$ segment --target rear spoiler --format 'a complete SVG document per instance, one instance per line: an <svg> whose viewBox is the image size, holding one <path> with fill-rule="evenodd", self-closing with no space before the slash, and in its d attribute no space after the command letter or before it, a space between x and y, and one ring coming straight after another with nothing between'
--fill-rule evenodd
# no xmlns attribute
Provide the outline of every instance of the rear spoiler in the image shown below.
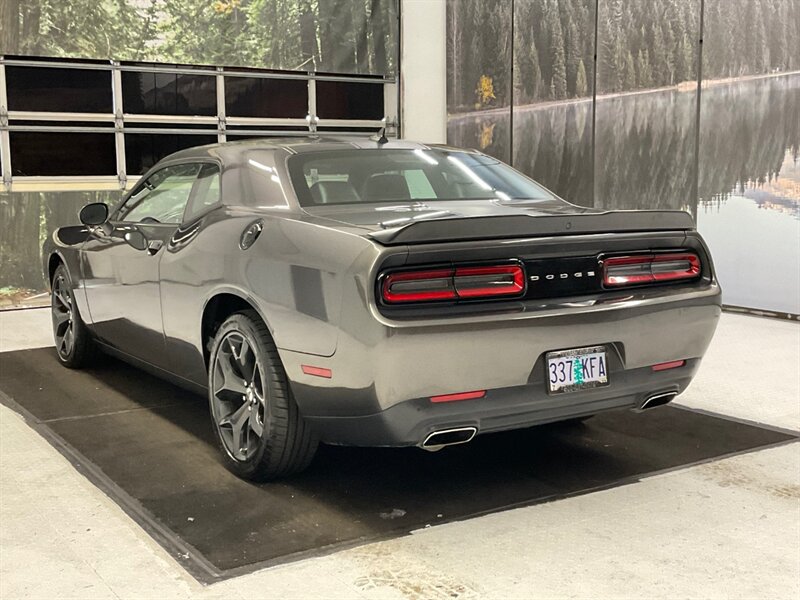
<svg viewBox="0 0 800 600"><path fill-rule="evenodd" d="M551 236L602 233L619 233L688 230L696 229L692 215L684 211L632 210L628 211L611 211L593 214L556 215L551 216L533 215L488 216L432 219L413 222L401 227L370 233L369 237L384 245L414 244L508 238L546 237Z"/></svg>

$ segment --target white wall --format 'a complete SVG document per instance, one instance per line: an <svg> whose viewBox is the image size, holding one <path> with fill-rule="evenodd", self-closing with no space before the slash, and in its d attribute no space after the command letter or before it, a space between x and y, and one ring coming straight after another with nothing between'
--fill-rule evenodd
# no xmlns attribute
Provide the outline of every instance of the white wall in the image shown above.
<svg viewBox="0 0 800 600"><path fill-rule="evenodd" d="M445 143L446 136L446 0L402 0L401 11L401 59L400 66L402 130L402 138L431 143Z"/></svg>

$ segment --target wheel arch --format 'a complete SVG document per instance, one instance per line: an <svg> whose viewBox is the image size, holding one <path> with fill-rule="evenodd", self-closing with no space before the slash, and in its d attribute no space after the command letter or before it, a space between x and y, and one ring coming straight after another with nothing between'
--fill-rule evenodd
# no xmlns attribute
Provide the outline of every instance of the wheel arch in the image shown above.
<svg viewBox="0 0 800 600"><path fill-rule="evenodd" d="M211 341L219 326L232 314L246 310L254 310L266 326L274 340L274 331L255 301L247 294L240 290L231 288L224 288L216 291L208 297L204 305L201 320L201 338L203 349L203 359L207 368L209 362Z"/></svg>
<svg viewBox="0 0 800 600"><path fill-rule="evenodd" d="M55 274L55 271L60 264L67 265L66 261L62 255L57 251L53 251L50 255L47 260L47 273L46 271L48 285L52 285L52 281Z"/></svg>

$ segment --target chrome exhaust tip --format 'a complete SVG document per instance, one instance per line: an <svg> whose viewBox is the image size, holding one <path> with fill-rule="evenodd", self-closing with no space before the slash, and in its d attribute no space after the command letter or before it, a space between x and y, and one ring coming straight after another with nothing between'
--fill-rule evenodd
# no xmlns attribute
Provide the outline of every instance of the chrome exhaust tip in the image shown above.
<svg viewBox="0 0 800 600"><path fill-rule="evenodd" d="M446 429L435 431L429 434L421 444L422 448L429 451L436 451L448 446L466 443L472 440L475 436L477 432L477 428L472 426L465 427Z"/></svg>
<svg viewBox="0 0 800 600"><path fill-rule="evenodd" d="M665 405L672 401L678 394L678 393L674 391L663 392L652 395L646 398L640 407L640 411Z"/></svg>

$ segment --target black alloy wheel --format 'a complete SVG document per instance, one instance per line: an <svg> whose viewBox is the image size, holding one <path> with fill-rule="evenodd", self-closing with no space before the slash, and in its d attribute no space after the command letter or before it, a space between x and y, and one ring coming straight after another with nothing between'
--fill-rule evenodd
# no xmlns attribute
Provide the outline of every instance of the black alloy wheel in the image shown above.
<svg viewBox="0 0 800 600"><path fill-rule="evenodd" d="M221 439L225 449L234 460L246 461L257 449L264 432L266 413L265 388L262 370L251 347L251 344L243 334L235 330L226 334L222 339L216 355L213 375L214 391L212 398L212 406Z"/></svg>
<svg viewBox="0 0 800 600"><path fill-rule="evenodd" d="M62 364L70 368L80 368L92 362L96 353L96 347L86 326L82 320L77 307L68 270L62 263L56 269L51 284L51 312L54 338L57 354Z"/></svg>
<svg viewBox="0 0 800 600"><path fill-rule="evenodd" d="M295 403L276 347L265 325L254 311L243 311L228 318L220 327L215 336L209 363L209 397L210 411L217 439L223 453L226 466L240 477L261 481L289 475L304 470L312 460L318 444L309 426L303 419Z"/></svg>

